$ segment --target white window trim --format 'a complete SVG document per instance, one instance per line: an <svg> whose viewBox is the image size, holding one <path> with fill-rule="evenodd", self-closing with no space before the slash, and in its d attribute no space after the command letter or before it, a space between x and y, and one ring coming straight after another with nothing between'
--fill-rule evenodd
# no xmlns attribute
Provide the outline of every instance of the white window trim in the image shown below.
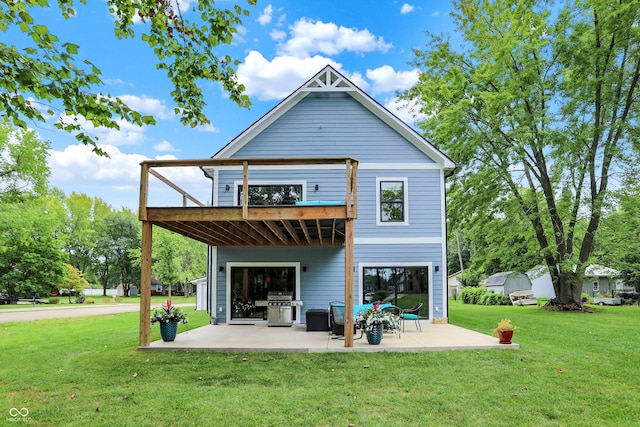
<svg viewBox="0 0 640 427"><path fill-rule="evenodd" d="M376 177L376 226L405 226L409 225L408 187L408 177ZM404 221L400 222L383 222L381 219L381 204L380 183L387 181L399 181L403 182L404 196L403 205L404 203Z"/></svg>
<svg viewBox="0 0 640 427"><path fill-rule="evenodd" d="M433 293L433 277L434 273L433 268L433 262L429 261L423 262L361 262L357 264L358 272L358 290L357 301L363 301L364 276L363 272L365 268L381 268L392 267L415 268L426 268L428 272L427 283L429 311L429 322L432 322L435 314L434 310ZM438 314L445 315L445 311L446 307L438 307Z"/></svg>
<svg viewBox="0 0 640 427"><path fill-rule="evenodd" d="M599 281L594 281L593 284L593 291L595 292L599 292Z"/></svg>
<svg viewBox="0 0 640 427"><path fill-rule="evenodd" d="M257 319L245 320L231 319L231 303L230 299L231 291L231 268L236 267L291 267L295 268L296 291L296 296L299 301L301 299L300 290L300 282L301 262L227 262L225 266L226 296L225 295L226 317L226 324L242 324L246 323L251 324L266 324L267 321ZM297 305L291 308L294 308L296 314L294 324L299 324L301 320L300 321L301 309Z"/></svg>
<svg viewBox="0 0 640 427"><path fill-rule="evenodd" d="M257 181L250 180L248 183L249 186L265 186L288 185L302 185L302 201L307 200L307 181L293 181L279 180L275 181L271 180L255 180ZM243 186L243 180L236 180L233 184L233 200L234 206L238 206L239 202L238 197L238 188Z"/></svg>

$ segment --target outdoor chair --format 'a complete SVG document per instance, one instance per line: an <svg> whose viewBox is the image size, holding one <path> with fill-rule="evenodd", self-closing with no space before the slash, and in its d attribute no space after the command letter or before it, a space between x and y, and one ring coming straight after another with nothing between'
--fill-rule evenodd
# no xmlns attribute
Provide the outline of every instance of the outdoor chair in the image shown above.
<svg viewBox="0 0 640 427"><path fill-rule="evenodd" d="M419 312L424 303L421 303L411 308L403 310L400 316L402 320L402 329L404 333L404 329L406 320L414 320L418 331L422 332L421 327L419 320Z"/></svg>
<svg viewBox="0 0 640 427"><path fill-rule="evenodd" d="M332 335L340 336L344 336L345 312L345 307L344 303L340 302L330 302L330 311L329 315L330 319L330 331ZM356 323L354 320L354 326L353 333L356 334Z"/></svg>

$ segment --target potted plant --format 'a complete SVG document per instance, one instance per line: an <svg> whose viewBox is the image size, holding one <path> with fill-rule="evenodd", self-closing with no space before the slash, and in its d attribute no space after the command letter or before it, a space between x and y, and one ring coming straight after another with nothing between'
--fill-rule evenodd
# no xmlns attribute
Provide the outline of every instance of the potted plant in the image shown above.
<svg viewBox="0 0 640 427"><path fill-rule="evenodd" d="M379 303L375 303L372 307L358 313L357 321L364 330L369 344L377 345L381 342L384 329L392 330L396 330L398 326L398 320L394 313L382 311Z"/></svg>
<svg viewBox="0 0 640 427"><path fill-rule="evenodd" d="M504 318L498 324L494 331L498 336L500 344L511 344L511 340L513 335L513 332L520 328L517 326L512 324L510 319Z"/></svg>
<svg viewBox="0 0 640 427"><path fill-rule="evenodd" d="M174 341L177 333L177 326L179 322L185 324L189 321L187 316L180 307L173 306L169 298L164 305L159 309L154 309L154 310L151 316L151 323L159 322L161 334L163 341Z"/></svg>

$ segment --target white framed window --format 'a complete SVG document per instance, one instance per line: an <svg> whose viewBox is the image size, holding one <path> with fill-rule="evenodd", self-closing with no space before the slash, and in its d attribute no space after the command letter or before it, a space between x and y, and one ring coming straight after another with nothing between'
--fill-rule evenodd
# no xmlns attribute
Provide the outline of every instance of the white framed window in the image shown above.
<svg viewBox="0 0 640 427"><path fill-rule="evenodd" d="M594 281L593 284L593 290L594 292L598 292L599 290L599 283L598 281Z"/></svg>
<svg viewBox="0 0 640 427"><path fill-rule="evenodd" d="M376 180L376 225L383 226L408 225L408 178L404 177L378 177Z"/></svg>

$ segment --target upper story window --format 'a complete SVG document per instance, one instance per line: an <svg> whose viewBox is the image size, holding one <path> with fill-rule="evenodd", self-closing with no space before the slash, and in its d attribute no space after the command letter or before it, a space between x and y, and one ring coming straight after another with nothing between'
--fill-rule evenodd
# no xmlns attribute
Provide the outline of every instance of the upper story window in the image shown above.
<svg viewBox="0 0 640 427"><path fill-rule="evenodd" d="M293 185L287 184L270 184L266 185L248 185L249 194L248 205L253 206L282 205L294 205L296 201L303 200L302 195L303 191L302 184L297 184ZM237 195L238 205L243 205L243 188L241 185L237 187Z"/></svg>
<svg viewBox="0 0 640 427"><path fill-rule="evenodd" d="M377 200L377 225L404 225L408 224L408 210L407 187L407 178L377 178L376 182L377 188L376 198Z"/></svg>

